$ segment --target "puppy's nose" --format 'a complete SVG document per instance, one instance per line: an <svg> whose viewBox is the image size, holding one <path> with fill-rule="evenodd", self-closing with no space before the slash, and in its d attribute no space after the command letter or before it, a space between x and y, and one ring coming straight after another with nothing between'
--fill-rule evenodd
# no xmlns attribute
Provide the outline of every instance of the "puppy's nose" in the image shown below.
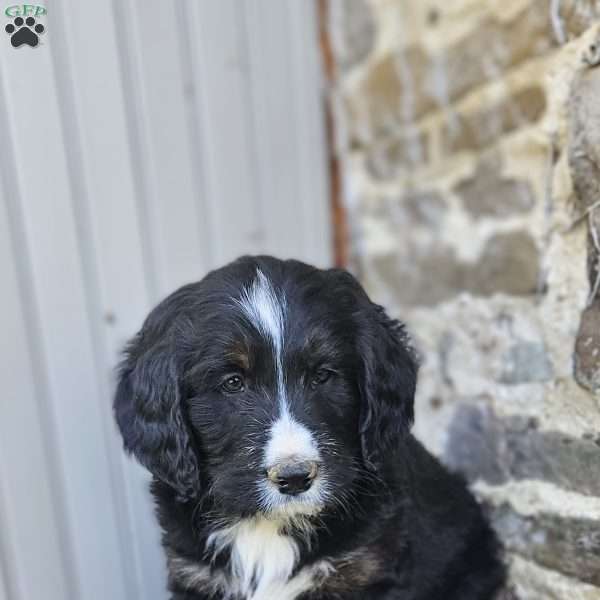
<svg viewBox="0 0 600 600"><path fill-rule="evenodd" d="M304 461L300 462L288 462L276 464L267 470L267 478L277 486L280 493L290 495L296 495L306 491L310 488L317 475L318 469L317 463L313 461Z"/></svg>

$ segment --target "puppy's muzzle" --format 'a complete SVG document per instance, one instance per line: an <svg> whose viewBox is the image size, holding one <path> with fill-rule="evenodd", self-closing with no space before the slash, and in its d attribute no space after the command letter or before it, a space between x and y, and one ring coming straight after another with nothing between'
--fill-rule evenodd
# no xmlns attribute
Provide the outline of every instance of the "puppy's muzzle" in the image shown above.
<svg viewBox="0 0 600 600"><path fill-rule="evenodd" d="M306 491L311 487L318 473L318 464L314 461L288 461L275 464L267 470L267 476L270 481L276 485L280 493L288 495L297 495Z"/></svg>

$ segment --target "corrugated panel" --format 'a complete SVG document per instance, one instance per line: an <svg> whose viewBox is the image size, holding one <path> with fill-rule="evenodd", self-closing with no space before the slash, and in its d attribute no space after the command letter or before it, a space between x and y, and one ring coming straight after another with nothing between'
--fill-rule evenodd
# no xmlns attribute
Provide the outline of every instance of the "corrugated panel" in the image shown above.
<svg viewBox="0 0 600 600"><path fill-rule="evenodd" d="M75 3L59 0L48 7L47 32L40 47L13 49L5 38L0 46L0 262L3 281L0 376L9 383L0 405L0 600L158 600L165 597L163 560L147 490L148 474L124 456L112 420L110 403L116 361L123 344L139 327L150 306L172 289L243 253L269 252L327 265L331 259L320 82L313 3L290 0L178 2L169 8L156 0L82 0Z"/></svg>
<svg viewBox="0 0 600 600"><path fill-rule="evenodd" d="M4 568L0 564L0 600L8 600L9 597L8 592L8 586L6 580L5 572Z"/></svg>
<svg viewBox="0 0 600 600"><path fill-rule="evenodd" d="M190 61L183 28L179 17L185 3L177 3L172 10L164 10L164 4L155 0L145 2L143 11L136 11L136 1L116 2L116 20L132 152L132 165L136 177L138 202L145 241L152 265L152 292L154 296L162 296L183 283L195 279L211 266L210 222L206 214L206 191L203 184L202 157L198 155L193 131L195 119L194 104L194 81L188 65Z"/></svg>
<svg viewBox="0 0 600 600"><path fill-rule="evenodd" d="M302 256L311 263L329 261L330 221L327 202L314 202L313 198L327 197L323 132L321 120L322 113L317 35L315 25L315 4L311 2L257 0L253 2L238 3L244 44L245 65L248 72L251 114L254 170L258 185L258 196L263 202L262 209L272 227L262 227L259 245L281 256ZM290 228L291 223L298 225Z"/></svg>
<svg viewBox="0 0 600 600"><path fill-rule="evenodd" d="M68 599L67 564L59 529L61 519L57 511L57 499L53 494L52 465L48 465L48 441L44 427L46 412L45 376L37 347L35 317L32 313L28 287L29 268L26 255L20 247L20 227L17 214L9 212L8 195L12 192L6 184L0 188L0 269L3 278L2 307L0 314L0 376L4 382L0 426L0 571L3 581L0 587L10 599L42 598L48 588Z"/></svg>

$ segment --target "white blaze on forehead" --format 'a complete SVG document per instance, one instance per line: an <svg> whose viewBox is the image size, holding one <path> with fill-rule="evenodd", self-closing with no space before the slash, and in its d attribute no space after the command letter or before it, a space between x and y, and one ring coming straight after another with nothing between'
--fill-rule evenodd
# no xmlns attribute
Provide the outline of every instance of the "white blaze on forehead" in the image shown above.
<svg viewBox="0 0 600 600"><path fill-rule="evenodd" d="M294 458L301 461L318 461L320 457L317 445L311 432L303 425L294 420L289 414L285 414L271 426L270 437L265 452L265 462L266 466L271 466L290 458Z"/></svg>
<svg viewBox="0 0 600 600"><path fill-rule="evenodd" d="M239 304L246 316L258 331L273 344L279 400L282 414L288 412L285 390L282 357L284 338L284 327L286 303L284 298L279 298L271 283L261 270L257 268L256 277L250 287L244 289Z"/></svg>
<svg viewBox="0 0 600 600"><path fill-rule="evenodd" d="M279 299L271 283L261 270L257 268L256 277L250 287L244 289L241 299L240 304L246 315L262 335L271 339L275 350L280 352L283 344L285 301Z"/></svg>
<svg viewBox="0 0 600 600"><path fill-rule="evenodd" d="M265 465L270 466L283 460L294 457L300 460L319 460L319 454L316 442L308 429L293 418L288 405L285 386L285 376L283 368L283 357L286 302L284 296L278 296L272 284L262 271L257 268L256 276L250 287L245 288L238 303L246 316L261 335L270 341L273 348L276 373L278 400L280 411L279 419L274 422L271 428L270 436L265 453Z"/></svg>

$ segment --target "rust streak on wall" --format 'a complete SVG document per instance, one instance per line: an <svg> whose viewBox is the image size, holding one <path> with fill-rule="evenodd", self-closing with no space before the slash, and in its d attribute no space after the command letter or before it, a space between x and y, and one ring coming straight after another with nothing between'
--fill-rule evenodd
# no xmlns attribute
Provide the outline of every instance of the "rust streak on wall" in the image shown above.
<svg viewBox="0 0 600 600"><path fill-rule="evenodd" d="M330 98L327 94L324 98L324 110L326 122L326 128L330 185L330 197L334 245L334 262L337 267L345 267L348 263L348 227L346 214L343 203L342 196L343 191L342 186L340 162L336 152L335 121ZM336 80L336 65L328 27L329 11L328 0L317 0L319 31L319 41L324 74L329 87L333 87Z"/></svg>

